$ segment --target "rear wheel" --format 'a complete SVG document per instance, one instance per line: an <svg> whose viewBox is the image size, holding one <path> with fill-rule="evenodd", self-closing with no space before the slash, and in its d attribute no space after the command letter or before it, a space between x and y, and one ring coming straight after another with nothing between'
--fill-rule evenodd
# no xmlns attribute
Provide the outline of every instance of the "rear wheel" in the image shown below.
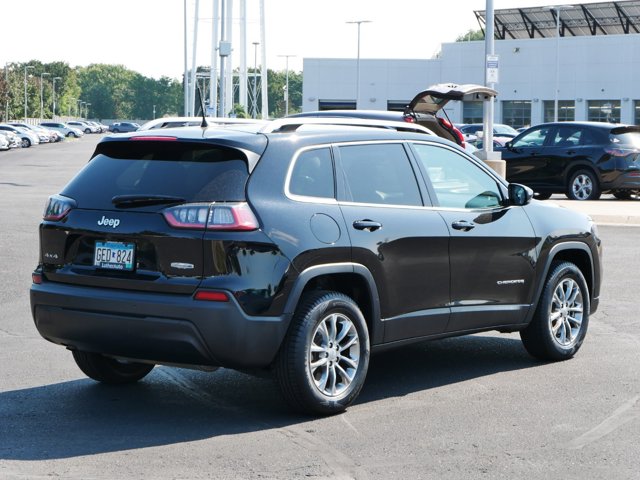
<svg viewBox="0 0 640 480"><path fill-rule="evenodd" d="M577 171L571 175L567 188L567 197L573 200L597 200L601 194L596 176L592 171L584 169Z"/></svg>
<svg viewBox="0 0 640 480"><path fill-rule="evenodd" d="M145 377L155 366L151 364L132 362L124 362L108 357L99 354L75 350L72 352L75 361L79 368L89 377L97 381L110 384L118 384L133 383Z"/></svg>
<svg viewBox="0 0 640 480"><path fill-rule="evenodd" d="M575 264L568 262L553 262L534 316L528 327L520 332L520 336L527 351L533 356L543 360L564 360L572 357L579 349L586 335L589 319L589 294L586 282L582 273Z"/></svg>
<svg viewBox="0 0 640 480"><path fill-rule="evenodd" d="M618 191L613 193L614 197L621 200L625 200L636 199L640 198L640 192L630 191Z"/></svg>
<svg viewBox="0 0 640 480"><path fill-rule="evenodd" d="M289 331L276 361L276 377L283 395L292 406L307 413L328 415L344 411L356 398L364 383L368 367L370 351L368 330L363 315L355 302L345 295L335 292L312 292L304 297L295 314Z"/></svg>

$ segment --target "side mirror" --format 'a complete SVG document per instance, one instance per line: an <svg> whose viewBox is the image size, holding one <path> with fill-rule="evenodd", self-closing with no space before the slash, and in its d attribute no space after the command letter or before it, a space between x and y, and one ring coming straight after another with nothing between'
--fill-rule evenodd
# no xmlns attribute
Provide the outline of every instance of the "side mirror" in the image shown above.
<svg viewBox="0 0 640 480"><path fill-rule="evenodd" d="M508 188L509 196L509 204L517 206L522 206L526 205L530 203L532 199L534 194L533 190L526 186L518 184L509 184Z"/></svg>
<svg viewBox="0 0 640 480"><path fill-rule="evenodd" d="M511 141L509 141L505 143L505 147L510 150L511 150L513 146L513 142Z"/></svg>

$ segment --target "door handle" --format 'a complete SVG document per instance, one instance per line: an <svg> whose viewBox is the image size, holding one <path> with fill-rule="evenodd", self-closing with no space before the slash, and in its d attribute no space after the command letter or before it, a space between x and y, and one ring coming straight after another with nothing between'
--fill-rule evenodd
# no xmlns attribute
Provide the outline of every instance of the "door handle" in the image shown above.
<svg viewBox="0 0 640 480"><path fill-rule="evenodd" d="M378 222L366 219L362 220L357 220L353 222L353 227L358 230L366 230L371 232L380 229L382 226L382 224Z"/></svg>
<svg viewBox="0 0 640 480"><path fill-rule="evenodd" d="M469 231L475 227L475 224L471 222L464 220L460 220L452 223L452 228L456 230Z"/></svg>

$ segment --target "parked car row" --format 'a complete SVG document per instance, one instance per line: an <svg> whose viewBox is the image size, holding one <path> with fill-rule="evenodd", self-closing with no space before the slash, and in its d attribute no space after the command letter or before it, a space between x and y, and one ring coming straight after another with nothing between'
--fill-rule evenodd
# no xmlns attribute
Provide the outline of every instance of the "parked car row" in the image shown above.
<svg viewBox="0 0 640 480"><path fill-rule="evenodd" d="M86 121L70 121L66 122L50 121L41 122L39 125L32 125L24 122L14 121L0 124L0 151L5 151L14 148L28 148L32 146L47 143L53 143L63 141L66 137L80 138L86 133L101 133L107 131L107 126L96 122Z"/></svg>

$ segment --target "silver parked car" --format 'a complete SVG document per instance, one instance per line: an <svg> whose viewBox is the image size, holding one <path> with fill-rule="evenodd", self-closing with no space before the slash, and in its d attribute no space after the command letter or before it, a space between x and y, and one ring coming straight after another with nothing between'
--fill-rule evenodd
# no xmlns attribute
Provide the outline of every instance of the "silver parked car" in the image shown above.
<svg viewBox="0 0 640 480"><path fill-rule="evenodd" d="M48 129L52 129L60 132L66 137L72 137L79 138L84 135L84 131L72 127L60 122L43 122L39 125Z"/></svg>

